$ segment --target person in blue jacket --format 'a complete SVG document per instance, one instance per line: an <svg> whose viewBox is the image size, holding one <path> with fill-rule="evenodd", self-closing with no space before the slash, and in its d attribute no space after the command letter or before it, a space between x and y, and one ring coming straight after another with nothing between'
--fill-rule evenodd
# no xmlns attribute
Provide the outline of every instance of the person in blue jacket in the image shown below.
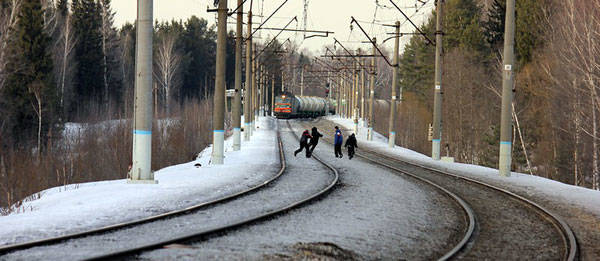
<svg viewBox="0 0 600 261"><path fill-rule="evenodd" d="M343 136L341 130L337 127L339 126L335 126L334 146L335 150L335 156L341 158L342 158L343 155L342 154Z"/></svg>

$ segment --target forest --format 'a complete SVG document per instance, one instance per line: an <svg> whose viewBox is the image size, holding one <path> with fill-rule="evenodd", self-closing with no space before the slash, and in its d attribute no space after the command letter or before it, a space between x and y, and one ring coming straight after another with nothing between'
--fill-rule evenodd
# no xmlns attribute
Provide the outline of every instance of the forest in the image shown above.
<svg viewBox="0 0 600 261"><path fill-rule="evenodd" d="M135 57L135 23L116 27L110 0L0 0L0 205L3 213L22 210L19 203L46 188L91 181L125 178L131 159L131 119L133 111ZM518 57L513 119L513 170L599 190L598 125L600 66L600 2L585 0L517 0L516 52ZM501 76L505 8L503 0L446 0L444 13L443 100L442 154L454 157L459 162L498 167ZM214 23L196 16L184 20L154 23L154 79L153 170L191 160L210 143L212 90L214 85L216 34ZM434 48L421 35L412 35L400 56L399 82L401 93L396 124L396 144L429 155L432 146L427 139L428 126L432 121L434 58ZM278 88L283 82L288 90L298 91L302 69L306 64L315 70L329 66L296 42L276 40L267 46L258 44L257 51L266 50L259 58ZM377 62L376 99L389 99L392 69L379 58ZM227 47L227 89L233 88L235 32L229 32ZM304 80L309 95L324 95L325 77L308 73ZM382 134L387 133L387 111L376 107L375 129ZM431 37L435 35L434 14L420 28ZM382 47L388 56L392 52Z"/></svg>
<svg viewBox="0 0 600 261"><path fill-rule="evenodd" d="M515 49L517 57L517 74L514 88L513 117L513 171L546 177L566 183L599 190L598 133L598 121L600 70L600 2L584 0L516 0L516 30ZM505 0L446 0L444 15L443 99L443 118L442 139L443 147L448 143L448 154L460 162L497 168L499 143L501 93L502 77L501 73L505 12ZM427 140L427 129L432 120L433 94L434 50L422 36L412 36L400 59L400 85L403 91L397 140L398 144L426 154L430 153L430 144ZM434 35L435 27L434 15L422 28L428 35Z"/></svg>

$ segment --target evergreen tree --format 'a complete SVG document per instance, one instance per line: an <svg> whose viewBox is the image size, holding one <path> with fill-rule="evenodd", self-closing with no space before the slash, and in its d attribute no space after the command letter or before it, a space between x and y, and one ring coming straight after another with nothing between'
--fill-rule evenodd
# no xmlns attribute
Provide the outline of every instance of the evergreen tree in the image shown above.
<svg viewBox="0 0 600 261"><path fill-rule="evenodd" d="M212 93L212 87L214 86L215 64L216 42L216 33L213 27L209 28L206 20L193 16L185 22L185 32L182 37L182 41L184 46L184 53L187 54L184 60L184 77L181 97L188 98L207 98L204 96Z"/></svg>
<svg viewBox="0 0 600 261"><path fill-rule="evenodd" d="M523 65L531 61L533 55L533 51L542 44L543 32L545 23L543 21L543 6L550 6L547 0L538 1L522 0L516 0L516 15L515 50L519 64ZM505 1L499 0L495 0L488 12L488 20L483 23L483 27L486 40L492 49L497 53L503 49L504 34L505 26L505 18L506 6Z"/></svg>
<svg viewBox="0 0 600 261"><path fill-rule="evenodd" d="M505 1L497 0L493 0L492 4L490 8L487 12L488 18L483 24L485 34L485 38L487 42L493 50L500 50L503 43L503 39L505 23Z"/></svg>
<svg viewBox="0 0 600 261"><path fill-rule="evenodd" d="M8 65L9 76L2 94L4 98L2 106L9 114L10 136L14 138L14 144L25 145L27 141L36 140L39 149L45 137L52 134L52 130L55 126L56 119L57 103L55 87L52 83L52 75L53 64L50 49L51 39L44 31L44 13L40 0L24 0L15 31L14 38L10 44L11 52L15 55Z"/></svg>
<svg viewBox="0 0 600 261"><path fill-rule="evenodd" d="M101 24L102 44L102 49L103 57L102 61L104 86L103 94L103 100L106 105L109 108L116 103L118 104L121 98L123 74L121 70L120 59L121 53L119 43L118 33L114 26L114 19L115 13L112 9L111 4L111 0L99 0L98 2L101 12L102 26Z"/></svg>
<svg viewBox="0 0 600 261"><path fill-rule="evenodd" d="M102 46L102 34L101 30L102 24L101 12L100 7L95 0L73 0L72 5L73 18L72 21L76 39L78 40L75 50L75 61L79 64L75 77L75 109L80 116L88 111L90 106L99 106L102 102L104 86L104 70Z"/></svg>

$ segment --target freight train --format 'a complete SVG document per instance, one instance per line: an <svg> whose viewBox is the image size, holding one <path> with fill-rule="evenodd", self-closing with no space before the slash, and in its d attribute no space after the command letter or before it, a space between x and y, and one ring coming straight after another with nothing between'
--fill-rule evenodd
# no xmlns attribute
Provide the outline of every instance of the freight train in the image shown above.
<svg viewBox="0 0 600 261"><path fill-rule="evenodd" d="M335 106L334 102L326 98L307 96L296 96L291 93L284 93L275 97L274 112L275 117L280 118L313 118L327 115L327 113L335 113Z"/></svg>

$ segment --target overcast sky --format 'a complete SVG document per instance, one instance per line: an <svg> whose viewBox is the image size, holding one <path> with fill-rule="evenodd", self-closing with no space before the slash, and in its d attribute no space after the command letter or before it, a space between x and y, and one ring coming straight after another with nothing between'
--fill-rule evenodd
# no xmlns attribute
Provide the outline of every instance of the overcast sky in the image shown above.
<svg viewBox="0 0 600 261"><path fill-rule="evenodd" d="M320 54L323 45L329 45L333 43L334 36L348 48L353 49L361 47L369 49L369 45L359 42L367 40L356 25L351 31L350 27L351 16L355 17L369 34L381 40L387 38L386 33L393 32L393 28L373 24L374 19L379 24L392 24L397 20L403 23L401 32L410 32L414 29L391 4L388 0L309 0L307 25L308 29L332 31L336 33L327 38L315 37L304 40L301 33L284 32L279 37L280 41L289 38L301 44L301 48L309 49L316 55ZM154 18L161 21L175 19L186 19L193 15L207 19L210 24L215 24L217 14L205 12L208 6L212 7L214 0L154 0ZM284 27L294 16L298 16L298 24L292 23L289 28L303 28L303 0L289 0L264 27ZM435 0L393 0L419 26L431 13ZM126 22L134 22L136 15L136 0L113 0L112 4L116 14L116 23L118 27ZM286 0L257 0L253 0L253 14L263 14L265 18ZM265 38L275 35L278 31L263 31L261 37ZM228 7L233 10L236 6L237 0L229 0ZM393 41L391 40L385 43L388 48L393 48ZM244 7L247 12L251 0L248 0ZM408 37L403 37L402 45L407 42ZM229 25L229 30L235 30L235 25ZM427 2L424 6L419 2ZM260 22L260 18L254 18L256 23L256 19ZM234 18L229 21L234 22Z"/></svg>

